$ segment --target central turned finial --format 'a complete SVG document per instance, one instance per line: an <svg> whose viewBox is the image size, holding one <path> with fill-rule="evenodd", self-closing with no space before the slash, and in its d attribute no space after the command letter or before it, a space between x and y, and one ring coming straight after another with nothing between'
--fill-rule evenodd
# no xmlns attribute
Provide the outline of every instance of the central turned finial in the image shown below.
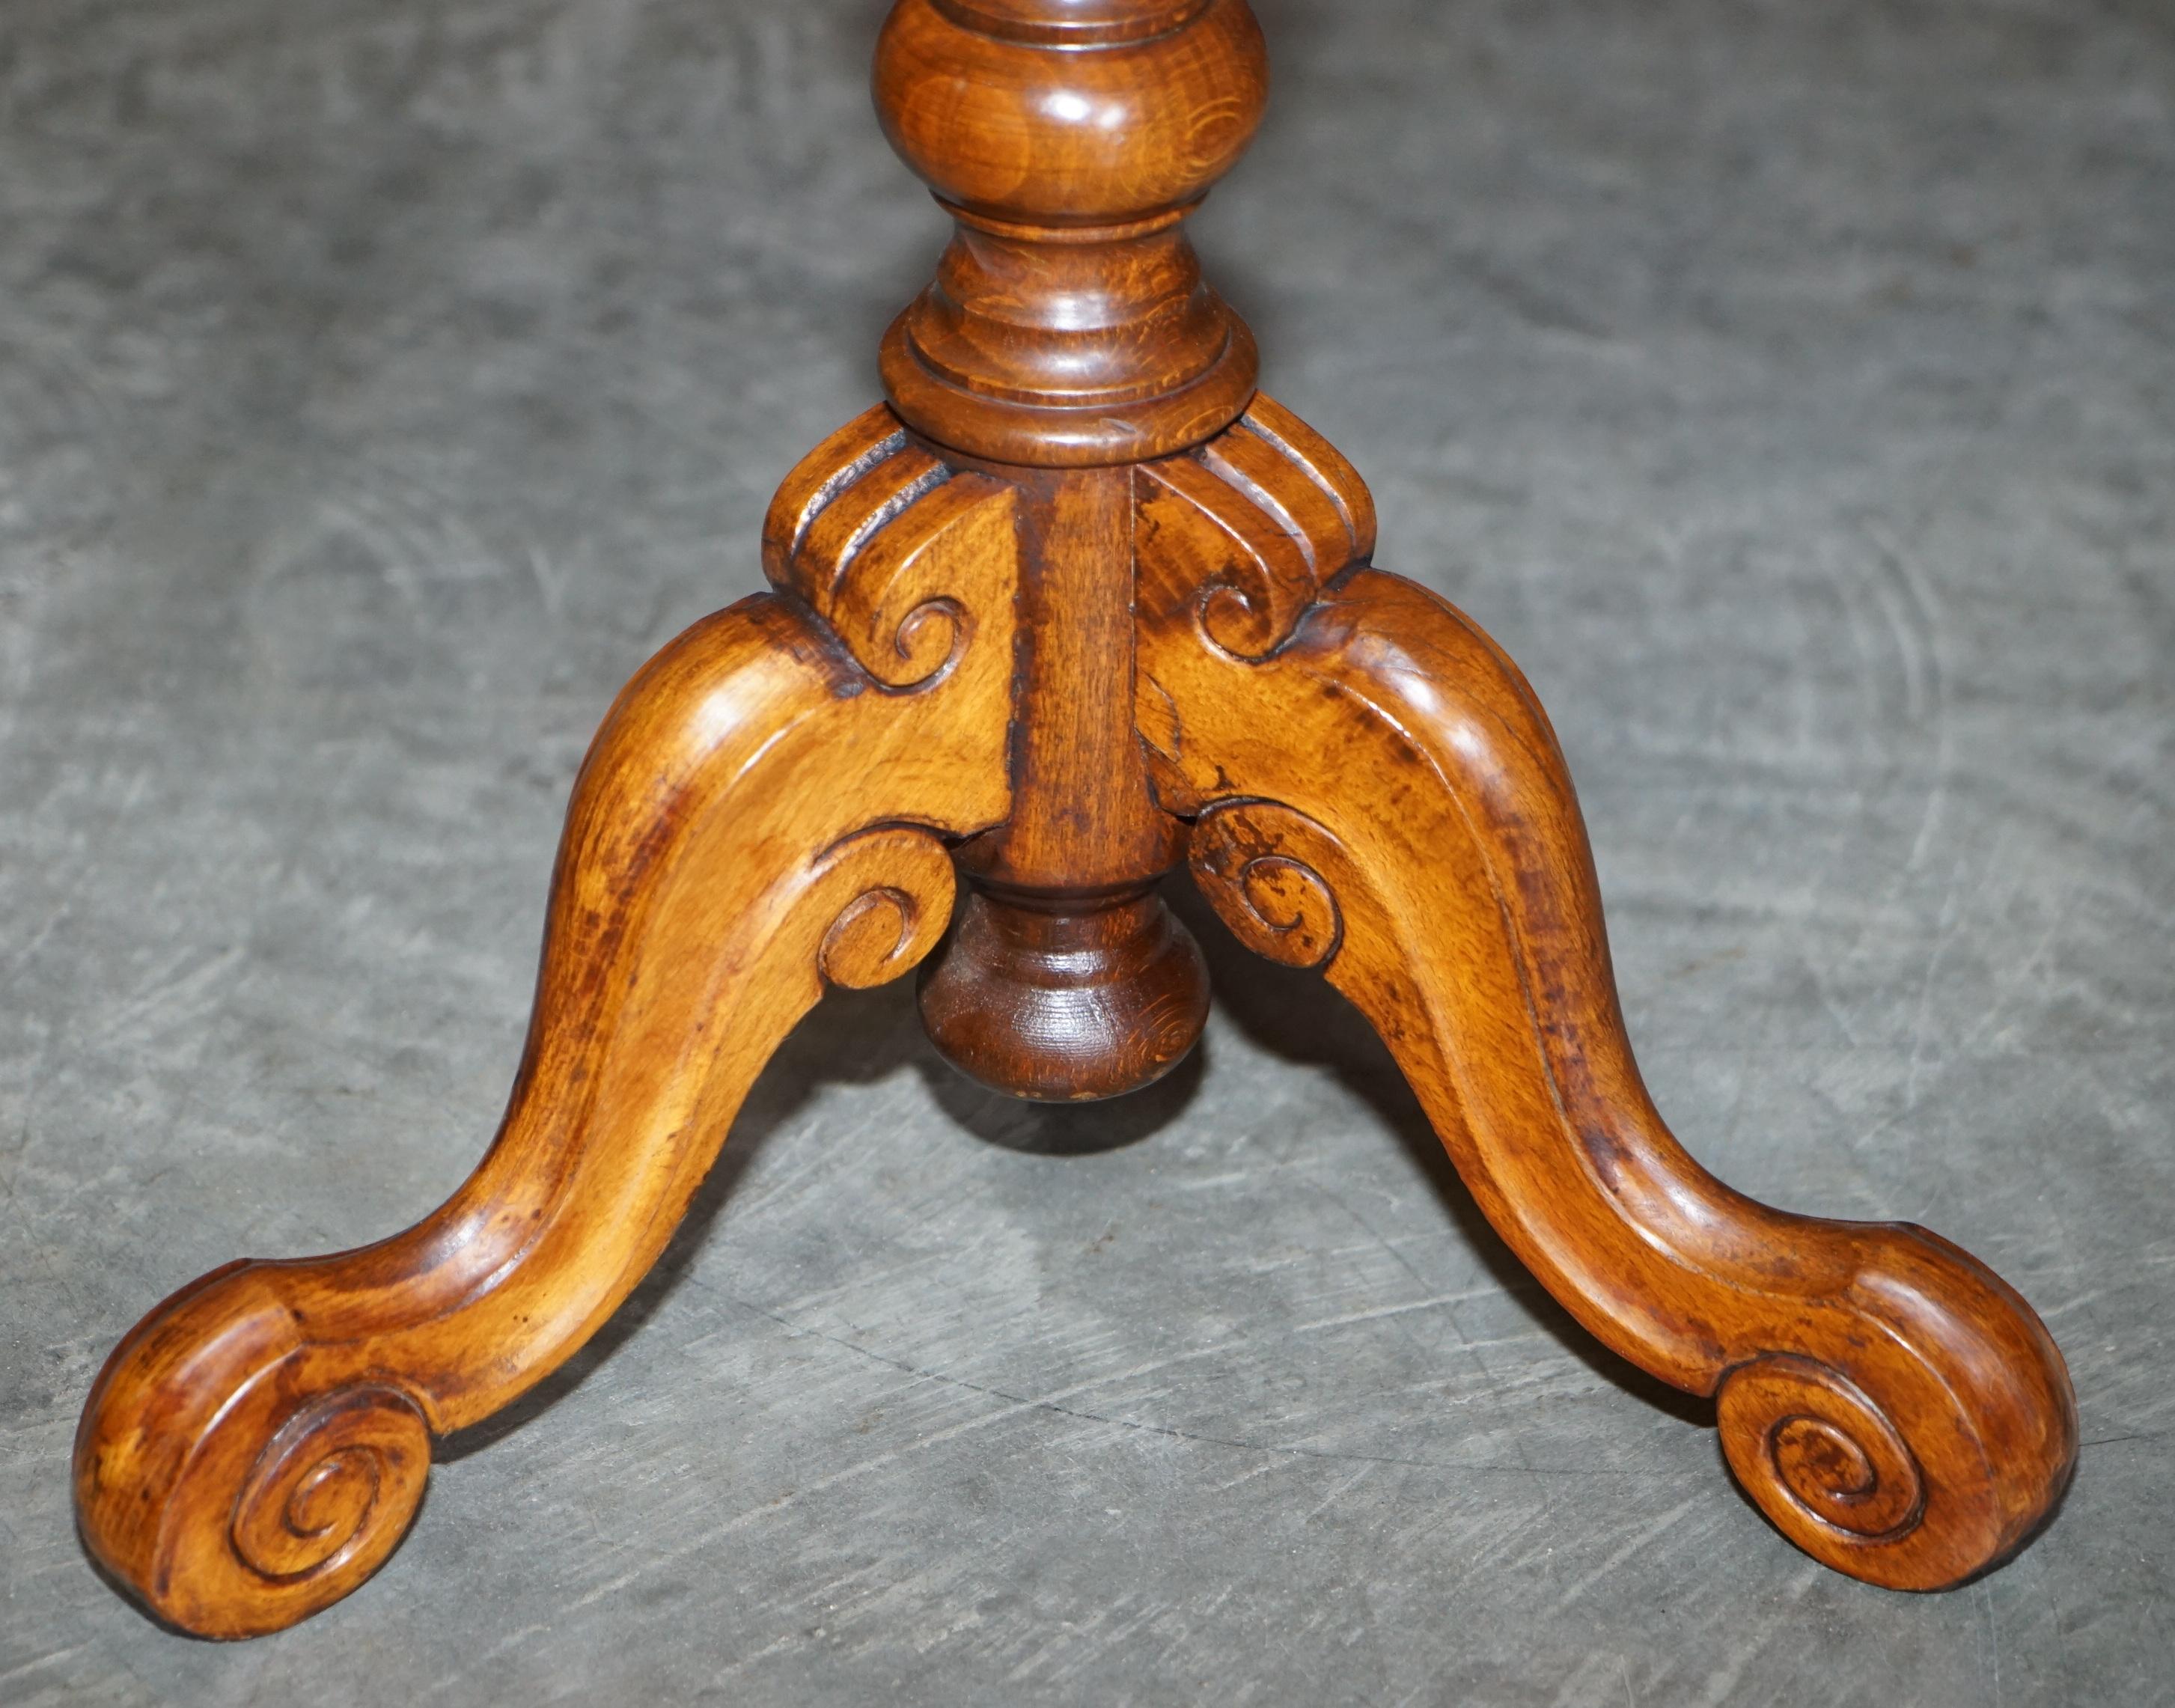
<svg viewBox="0 0 2175 1708"><path fill-rule="evenodd" d="M1079 468L1154 459L1209 439L1241 415L1255 389L1258 363L1251 333L1207 286L1180 223L1249 144L1266 103L1266 49L1245 0L900 0L877 48L875 96L887 136L960 223L933 285L894 324L882 347L883 378L899 415L930 440L974 456L1017 464Z"/></svg>

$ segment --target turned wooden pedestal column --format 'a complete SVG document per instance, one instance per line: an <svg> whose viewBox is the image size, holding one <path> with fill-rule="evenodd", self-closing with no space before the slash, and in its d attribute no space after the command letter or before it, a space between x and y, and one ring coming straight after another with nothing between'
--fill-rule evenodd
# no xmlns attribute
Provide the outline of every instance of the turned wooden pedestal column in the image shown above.
<svg viewBox="0 0 2175 1708"><path fill-rule="evenodd" d="M1832 1568L1898 1589L1953 1586L2020 1547L2053 1509L2075 1455L2075 1406L2059 1353L2025 1301L1970 1256L1922 1229L1792 1217L1735 1194L1692 1162L1652 1109L1623 1034L1584 829L1548 721L1516 668L1467 619L1420 588L1373 568L1373 503L1351 465L1257 385L1252 336L1204 282L1183 222L1249 142L1266 98L1265 49L1245 0L898 0L877 50L876 103L889 137L957 223L935 283L894 324L881 350L887 400L834 434L786 480L763 531L770 592L698 623L643 668L610 712L578 782L554 883L535 1016L502 1132L473 1177L433 1215L381 1244L317 1261L232 1264L162 1303L116 1347L88 1401L74 1454L80 1527L96 1558L159 1615L190 1632L231 1638L279 1629L346 1595L395 1549L420 1500L433 1438L496 1412L575 1352L661 1251L768 1055L829 984L863 987L923 968L919 1003L936 1047L984 1083L1037 1099L1107 1098L1153 1082L1198 1039L1209 994L1201 955L1155 891L1181 865L1234 932L1265 957L1323 971L1389 1043L1476 1200L1511 1247L1585 1327L1654 1376L1717 1401L1722 1448L1742 1486L1785 1537Z"/></svg>
<svg viewBox="0 0 2175 1708"><path fill-rule="evenodd" d="M1196 947L1153 889L1185 857L1185 828L1154 800L1134 727L1136 466L1189 450L1230 428L1255 394L1258 362L1250 333L1207 285L1182 222L1250 140L1266 99L1266 61L1259 29L1245 5L938 0L896 8L878 44L876 94L888 136L958 222L935 283L895 323L882 345L882 372L896 415L945 457L1001 478L1020 495L1024 635L1009 820L958 851L971 887L957 931L922 983L922 1010L934 1043L953 1063L996 1088L1039 1099L1107 1097L1149 1084L1191 1050L1207 1018L1207 973Z"/></svg>

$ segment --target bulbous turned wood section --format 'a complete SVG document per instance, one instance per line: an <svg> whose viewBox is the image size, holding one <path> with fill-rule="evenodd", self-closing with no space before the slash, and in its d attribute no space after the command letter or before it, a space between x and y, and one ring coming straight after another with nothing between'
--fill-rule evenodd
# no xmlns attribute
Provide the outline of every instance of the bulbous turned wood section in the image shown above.
<svg viewBox="0 0 2175 1708"><path fill-rule="evenodd" d="M1077 3L1060 0L901 0L885 26L877 50L877 102L888 138L959 222L933 285L892 326L881 352L886 388L904 417L936 440L973 454L1037 467L1116 464L1159 456L1207 439L1237 417L1253 392L1258 361L1251 332L1208 288L1181 222L1250 143L1266 104L1267 58L1259 28L1244 0Z"/></svg>
<svg viewBox="0 0 2175 1708"><path fill-rule="evenodd" d="M944 955L924 965L919 1000L930 1039L950 1062L983 1083L1034 1102L1071 1103L1107 1099L1153 1084L1185 1058L1203 1032L1209 1004L1208 972L1199 946L1158 896L1149 891L1125 891L1101 902L1074 894L1047 907L1034 897L979 889L968 893Z"/></svg>
<svg viewBox="0 0 2175 1708"><path fill-rule="evenodd" d="M553 888L534 1016L503 1127L472 1179L408 1233L333 1258L232 1265L182 1289L122 1340L94 1385L75 1445L77 1512L89 1550L156 1613L192 1633L235 1638L286 1626L349 1593L391 1554L421 1499L433 1435L478 1422L540 1380L594 1334L662 1250L763 1062L825 988L894 979L938 950L963 877L969 898L919 997L938 1049L984 1082L1028 1098L1100 1098L1153 1081L1198 1038L1207 1000L1204 964L1154 887L1184 863L1240 939L1277 961L1323 969L1389 1041L1480 1206L1519 1257L1589 1331L1657 1377L1717 1400L1723 1449L1741 1484L1787 1537L1829 1566L1895 1588L1954 1585L2019 1546L2059 1497L2075 1455L2075 1404L2058 1353L2026 1303L1970 1256L1921 1229L1793 1217L1731 1191L1688 1158L1652 1108L1625 1041L1578 808L1547 721L1517 671L1470 622L1418 587L1373 570L1374 504L1351 465L1256 386L1253 339L1202 280L1182 222L1253 133L1266 91L1261 37L1245 0L898 0L878 51L877 104L888 133L958 222L936 285L899 318L881 352L888 399L818 447L783 485L762 534L768 594L697 624L637 674L606 718L576 787Z"/></svg>

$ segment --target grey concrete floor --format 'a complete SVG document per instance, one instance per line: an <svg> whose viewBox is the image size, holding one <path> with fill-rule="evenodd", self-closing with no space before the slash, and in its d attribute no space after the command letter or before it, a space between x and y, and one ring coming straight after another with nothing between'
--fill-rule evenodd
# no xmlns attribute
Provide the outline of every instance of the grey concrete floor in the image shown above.
<svg viewBox="0 0 2175 1708"><path fill-rule="evenodd" d="M768 491L810 444L873 399L876 335L927 272L942 225L878 138L864 89L877 0L15 0L0 26L0 1700L14 1705L382 1701L2132 1705L2175 1700L2169 1314L2175 1185L2175 11L2157 0L1531 5L1514 0L1268 0L1280 80L1270 128L1198 224L1213 269L1262 334L1271 386L1354 456L1382 501L1386 561L1456 597L1523 660L1582 779L1634 1039L1680 1134L1731 1182L1794 1208L1929 1223L1998 1266L2047 1316L2075 1373L2086 1445L2064 1510L2015 1564L1945 1597L1886 1594L1809 1564L1732 1491L1704 1407L1671 1397L1587 1344L1479 1223L1380 1049L1322 987L1210 941L1223 1003L1197 1065L1130 1104L1054 1115L1001 1104L935 1064L902 987L827 1004L767 1073L686 1232L637 1299L567 1374L442 1455L411 1539L377 1581L302 1629L235 1647L163 1633L94 1576L72 1531L66 1464L77 1408L111 1341L166 1290L229 1257L335 1250L411 1222L481 1153L517 1056L559 812L588 735L621 680L680 626L759 585L754 542Z"/></svg>

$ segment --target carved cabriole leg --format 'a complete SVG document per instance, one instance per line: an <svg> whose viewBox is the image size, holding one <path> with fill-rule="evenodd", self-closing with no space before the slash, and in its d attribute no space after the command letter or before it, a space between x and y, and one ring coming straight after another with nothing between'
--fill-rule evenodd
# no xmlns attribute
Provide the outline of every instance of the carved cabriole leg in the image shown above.
<svg viewBox="0 0 2175 1708"><path fill-rule="evenodd" d="M1592 863L1572 789L1547 720L1515 666L1463 616L1416 585L1353 564L1285 626L1232 598L1266 583L1223 512L1169 496L1200 490L1212 452L1164 483L1155 548L1142 556L1140 725L1164 804L1196 818L1191 865L1216 910L1250 947L1288 964L1321 967L1389 1042L1478 1201L1517 1255L1582 1323L1617 1352L1667 1382L1717 1398L1722 1444L1734 1472L1771 1520L1816 1559L1871 1582L1915 1590L1950 1586L2004 1556L2031 1532L2065 1485L2076 1450L2074 1401L2060 1354L2026 1302L1976 1260L1923 1229L1791 1217L1734 1192L1700 1168L1669 1135L1642 1086L1618 1011Z"/></svg>
<svg viewBox="0 0 2175 1708"><path fill-rule="evenodd" d="M500 1136L477 1173L432 1217L385 1243L323 1260L236 1264L193 1283L155 1310L115 1349L89 1397L76 1446L76 1487L82 1533L100 1559L163 1618L202 1635L241 1637L289 1625L355 1588L396 1547L421 1496L432 1434L470 1425L508 1403L581 1347L659 1255L767 1058L830 982L860 988L900 976L934 947L951 915L955 876L946 844L1004 819L1017 583L1013 495L997 482L932 466L900 491L871 489L832 442L788 485L832 488L838 525L773 568L789 592L751 599L690 629L635 677L606 718L578 783L555 880L539 994L526 1052Z"/></svg>

